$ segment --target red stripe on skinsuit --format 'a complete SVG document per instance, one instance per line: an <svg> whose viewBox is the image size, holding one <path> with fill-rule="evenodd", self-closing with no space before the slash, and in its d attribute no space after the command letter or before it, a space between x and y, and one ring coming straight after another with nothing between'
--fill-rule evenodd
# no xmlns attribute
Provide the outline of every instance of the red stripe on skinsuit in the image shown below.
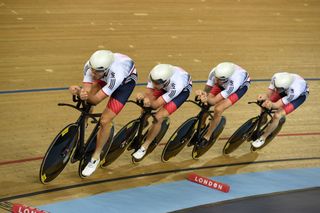
<svg viewBox="0 0 320 213"><path fill-rule="evenodd" d="M232 104L236 103L239 99L237 94L235 93L233 93L233 94L228 97L228 98L231 102Z"/></svg>
<svg viewBox="0 0 320 213"><path fill-rule="evenodd" d="M111 97L108 103L107 107L111 110L116 114L117 114L121 111L124 106L122 103L115 99Z"/></svg>
<svg viewBox="0 0 320 213"><path fill-rule="evenodd" d="M170 115L174 112L175 112L177 108L176 104L172 101L170 102L164 106L164 109L166 109Z"/></svg>

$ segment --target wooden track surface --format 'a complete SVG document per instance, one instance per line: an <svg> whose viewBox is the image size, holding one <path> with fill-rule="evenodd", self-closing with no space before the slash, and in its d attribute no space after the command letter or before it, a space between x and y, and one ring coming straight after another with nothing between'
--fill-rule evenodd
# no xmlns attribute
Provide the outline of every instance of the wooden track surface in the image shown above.
<svg viewBox="0 0 320 213"><path fill-rule="evenodd" d="M320 0L265 0L261 1L243 0L180 0L176 1L162 0L155 1L139 0L135 1L115 0L105 1L99 0L90 2L82 0L72 3L66 0L52 1L44 1L0 0L0 91L63 87L81 82L83 65L94 50L103 48L129 55L136 61L140 84L145 82L150 69L157 63L170 63L181 66L191 73L193 80L205 80L211 68L221 61L232 61L247 69L253 79L268 79L278 70L292 71L308 78L320 78ZM266 90L269 82L254 82L245 97L225 114L228 123L219 141L202 159L196 161L191 159L191 149L187 148L169 163L161 163L160 158L163 146L159 146L150 156L138 165L132 165L129 152L124 153L118 161L105 170L100 169L90 178L82 181L77 175L77 164L68 166L57 180L45 186L38 182L38 173L41 160L12 162L18 160L38 158L44 155L47 148L60 129L77 118L78 114L70 109L57 107L57 102L72 102L67 91L56 91L7 94L0 94L0 199L12 196L101 180L157 172L254 161L259 163L219 167L197 170L199 174L211 176L276 169L320 166L320 151L319 140L320 134L319 81L310 81L310 96L301 108L289 116L281 134L288 134L279 137L267 147L258 153L249 153L249 144L245 144L229 157L222 156L221 151L226 140L243 122L258 113L258 107L246 105L247 101L254 100L257 94ZM35 205L75 198L113 190L183 179L188 171L181 171L101 183L16 199L11 201ZM166 141L170 135L183 121L198 112L197 107L186 104L172 116L170 128L162 143ZM139 112L134 106L128 104L115 121L117 130L129 120L137 116ZM297 159L289 161L263 162L280 159ZM193 90L203 88L203 84L194 84ZM106 103L102 103L95 111L101 111ZM144 90L141 86L135 89L134 93ZM303 159L315 157L319 159Z"/></svg>

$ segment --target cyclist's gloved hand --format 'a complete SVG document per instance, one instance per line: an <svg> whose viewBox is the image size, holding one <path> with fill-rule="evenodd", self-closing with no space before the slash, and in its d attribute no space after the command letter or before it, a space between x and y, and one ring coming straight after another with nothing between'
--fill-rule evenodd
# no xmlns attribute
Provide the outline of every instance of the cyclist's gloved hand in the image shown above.
<svg viewBox="0 0 320 213"><path fill-rule="evenodd" d="M143 103L144 101L144 107L151 107L151 103L149 98L144 98Z"/></svg>
<svg viewBox="0 0 320 213"><path fill-rule="evenodd" d="M195 93L197 96L202 96L200 95L204 94L206 93L202 90L196 90Z"/></svg>
<svg viewBox="0 0 320 213"><path fill-rule="evenodd" d="M264 94L259 94L257 100L259 101L263 101L267 100L267 96Z"/></svg>
<svg viewBox="0 0 320 213"><path fill-rule="evenodd" d="M137 93L136 98L137 101L140 101L144 99L144 94L142 93Z"/></svg>
<svg viewBox="0 0 320 213"><path fill-rule="evenodd" d="M206 94L205 91L201 90L196 90L195 93L196 95L195 100L198 101L200 100L201 95Z"/></svg>
<svg viewBox="0 0 320 213"><path fill-rule="evenodd" d="M201 93L200 98L201 102L205 104L206 106L208 103L208 98L206 93L202 94Z"/></svg>
<svg viewBox="0 0 320 213"><path fill-rule="evenodd" d="M272 107L272 102L269 100L268 100L264 101L264 103L262 105L262 107L264 107L268 109L271 109Z"/></svg>
<svg viewBox="0 0 320 213"><path fill-rule="evenodd" d="M83 100L87 100L88 98L88 91L87 91L83 89L81 89L80 92L80 99Z"/></svg>
<svg viewBox="0 0 320 213"><path fill-rule="evenodd" d="M79 95L81 89L80 86L74 85L72 86L71 87L70 85L69 90L72 95Z"/></svg>

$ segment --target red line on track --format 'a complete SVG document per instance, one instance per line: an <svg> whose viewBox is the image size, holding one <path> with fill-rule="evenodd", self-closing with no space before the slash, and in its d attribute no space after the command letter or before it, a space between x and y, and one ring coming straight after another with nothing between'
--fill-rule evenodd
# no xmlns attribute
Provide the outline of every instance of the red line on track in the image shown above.
<svg viewBox="0 0 320 213"><path fill-rule="evenodd" d="M3 165L11 164L20 163L31 161L39 160L43 159L42 155L41 157L37 157L24 159L13 160L9 161L4 161L0 162L0 166Z"/></svg>
<svg viewBox="0 0 320 213"><path fill-rule="evenodd" d="M30 161L41 160L43 159L43 156L39 157L38 157L22 159L8 161L4 161L0 162L0 166L5 165L11 164L22 163ZM314 132L312 133L286 133L280 134L276 137L283 137L287 136L291 137L298 136L313 136L320 135L320 132ZM228 140L229 137L222 137L224 138L220 138L220 140ZM161 143L160 146L165 145L165 143Z"/></svg>

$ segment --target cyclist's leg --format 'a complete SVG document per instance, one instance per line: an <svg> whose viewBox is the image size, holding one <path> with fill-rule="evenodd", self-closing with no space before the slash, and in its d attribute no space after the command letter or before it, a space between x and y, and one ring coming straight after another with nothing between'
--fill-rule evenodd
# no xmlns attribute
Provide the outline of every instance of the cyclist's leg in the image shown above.
<svg viewBox="0 0 320 213"><path fill-rule="evenodd" d="M102 150L104 145L107 141L109 137L111 125L112 125L112 121L113 119L116 115L111 109L107 108L103 111L103 112L100 119L100 128L97 134L96 148L92 156L90 161L87 165L82 172L83 177L84 176L90 176L96 169L99 164L100 160L100 156L101 150Z"/></svg>
<svg viewBox="0 0 320 213"><path fill-rule="evenodd" d="M170 102L163 106L155 115L156 120L153 123L149 130L144 143L134 154L133 156L138 159L141 159L145 154L149 146L159 133L160 132L162 123L165 118L170 116L173 113L186 101L190 94L190 91L183 91L176 97Z"/></svg>
<svg viewBox="0 0 320 213"><path fill-rule="evenodd" d="M112 120L118 115L111 110L112 109L106 108L103 112L100 119L100 128L97 134L97 140L96 147L95 151L92 156L93 159L100 159L100 154L103 148L109 137L111 126L112 128Z"/></svg>
<svg viewBox="0 0 320 213"><path fill-rule="evenodd" d="M210 93L211 94L214 96L215 96L221 92L222 90L223 89L216 84L211 88ZM201 128L204 128L206 124L207 123L205 123L208 117L209 117L209 113L204 113L204 114L201 121Z"/></svg>
<svg viewBox="0 0 320 213"><path fill-rule="evenodd" d="M265 131L261 137L252 143L252 145L256 148L258 148L262 146L269 135L276 129L279 124L280 119L284 117L289 114L295 110L301 105L303 104L306 99L306 95L303 95L298 98L290 103L277 110L273 116L272 121L267 127L265 130Z"/></svg>
<svg viewBox="0 0 320 213"><path fill-rule="evenodd" d="M155 100L164 94L166 92L162 89L158 90L159 89L153 89L152 95L151 97L151 101L154 101ZM148 126L149 126L149 122L148 120L151 116L152 115L147 115L146 117L146 121L144 125L144 128ZM143 112L143 109L141 109L141 112Z"/></svg>
<svg viewBox="0 0 320 213"><path fill-rule="evenodd" d="M146 150L148 147L158 134L160 131L163 120L170 115L168 111L166 109L162 108L156 113L155 118L157 119L155 120L150 128L146 137L145 144L144 142L143 146Z"/></svg>
<svg viewBox="0 0 320 213"><path fill-rule="evenodd" d="M132 80L127 83L123 85L121 85L114 91L109 100L107 106L102 115L100 121L100 129L98 133L96 150L95 151L93 155L93 158L97 159L99 157L102 150L109 137L109 135L112 124L113 119L118 115L125 105L131 94L136 84L137 83L133 80Z"/></svg>
<svg viewBox="0 0 320 213"><path fill-rule="evenodd" d="M304 103L306 99L306 95L303 95L297 98L297 99L286 105L274 114L272 123L266 128L265 132L262 137L265 139L271 134L278 125L281 118L291 113ZM270 130L269 128L270 125Z"/></svg>
<svg viewBox="0 0 320 213"><path fill-rule="evenodd" d="M264 142L266 138L275 130L278 125L281 118L286 116L286 110L285 112L284 108L282 108L278 110L274 113L272 120L272 122L268 125L263 134L260 138L260 140L261 138Z"/></svg>
<svg viewBox="0 0 320 213"><path fill-rule="evenodd" d="M152 126L150 130L151 133L147 135L146 142L149 142L145 145L147 146L150 145L150 144L158 134L161 128L162 123L165 118L170 116L172 114L186 101L189 96L190 92L188 91L183 91L169 103L164 105L156 114L155 116L158 122L155 122Z"/></svg>
<svg viewBox="0 0 320 213"><path fill-rule="evenodd" d="M100 119L100 128L97 134L97 140L95 152L93 154L91 160L83 171L82 174L85 176L90 176L94 172L98 165L100 161L100 154L105 144L108 140L112 123L112 121L123 108L128 99L132 92L135 86L136 82L133 80L125 84L120 86L114 91L109 100L106 109L104 110Z"/></svg>
<svg viewBox="0 0 320 213"><path fill-rule="evenodd" d="M204 136L204 139L208 141L209 141L210 138L213 132L217 126L220 122L222 117L222 113L227 109L233 105L242 98L247 91L248 90L248 86L246 85L237 90L235 93L231 94L228 98L223 100L217 104L215 105L214 112L214 116L213 120L211 120L209 128L207 132Z"/></svg>
<svg viewBox="0 0 320 213"><path fill-rule="evenodd" d="M89 93L93 95L95 95L106 83L104 81L98 80L94 82L91 85ZM94 108L94 106L91 106L89 113L92 113ZM87 116L85 122L87 125L88 118Z"/></svg>
<svg viewBox="0 0 320 213"><path fill-rule="evenodd" d="M212 134L215 129L221 120L222 114L223 112L231 106L232 106L232 101L231 103L230 99L225 99L219 102L219 103L215 105L214 111L213 120L211 120L207 133L204 136L204 138L208 141L209 141Z"/></svg>
<svg viewBox="0 0 320 213"><path fill-rule="evenodd" d="M270 96L269 99L270 101L275 102L276 102L284 96L285 95L281 93L281 94L276 91L273 91ZM267 114L264 114L264 117L262 117L261 125L262 125L266 124L268 120L267 119ZM263 110L264 109L261 109L261 113Z"/></svg>
<svg viewBox="0 0 320 213"><path fill-rule="evenodd" d="M115 117L112 112L109 111L111 110L105 109L102 114L101 116L100 123L100 129L97 134L97 142L95 151L93 154L92 158L97 159L101 158L99 156L103 146L103 143L101 148L101 143L98 142L102 139L98 140L103 136L100 132L102 128L107 128L109 127L106 127L110 125L112 120ZM106 83L105 82L101 80L96 80L98 81L93 82L90 92L93 95L95 95L100 89L106 85ZM109 129L105 131L102 132L107 133L108 133L107 138L109 136ZM91 114L93 110L93 106L90 110L90 112ZM109 120L111 119L110 124L108 124L108 120ZM103 140L104 138L104 137L102 138ZM109 117L110 119L108 119Z"/></svg>

